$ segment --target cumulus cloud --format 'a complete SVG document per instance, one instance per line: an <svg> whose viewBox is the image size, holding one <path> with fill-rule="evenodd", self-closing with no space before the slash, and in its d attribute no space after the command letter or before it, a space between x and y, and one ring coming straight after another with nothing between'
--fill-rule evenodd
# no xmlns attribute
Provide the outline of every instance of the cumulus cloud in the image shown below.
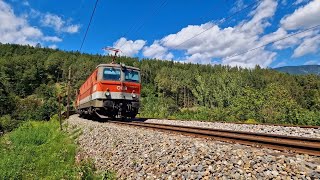
<svg viewBox="0 0 320 180"><path fill-rule="evenodd" d="M306 28L314 26L319 24L320 14L320 1L318 0L314 0L309 3L302 7L301 7L294 11L294 13L281 19L281 25L286 29L290 30L294 30L302 28Z"/></svg>
<svg viewBox="0 0 320 180"><path fill-rule="evenodd" d="M0 30L0 42L5 43L26 44L35 45L40 42L43 41L59 42L61 39L55 36L45 36L39 28L30 26L27 21L28 20L24 17L19 17L15 15L13 10L10 5L0 0L0 23L1 21Z"/></svg>
<svg viewBox="0 0 320 180"><path fill-rule="evenodd" d="M273 42L273 41L281 39L288 36L293 35L290 37L277 42L273 43L273 48L277 50L282 50L288 48L293 48L297 45L301 44L303 41L303 39L312 37L319 33L319 31L317 30L309 31L295 35L296 32L294 32L288 33L284 28L280 27L278 30L272 33L266 35L261 38L261 41L265 43Z"/></svg>
<svg viewBox="0 0 320 180"><path fill-rule="evenodd" d="M59 47L55 44L51 45L48 47L52 49L57 49Z"/></svg>
<svg viewBox="0 0 320 180"><path fill-rule="evenodd" d="M267 67L272 63L275 58L276 54L277 53L269 51L262 49L257 49L259 50L251 51L240 56L236 56L223 58L223 61L222 61L224 65L237 66L252 68L253 68L257 65L258 65L265 68L266 67Z"/></svg>
<svg viewBox="0 0 320 180"><path fill-rule="evenodd" d="M143 48L146 43L146 41L142 40L138 40L134 41L125 39L127 38L122 37L113 44L113 48L114 47L121 50L120 55L131 56L133 56L139 53L139 51Z"/></svg>
<svg viewBox="0 0 320 180"><path fill-rule="evenodd" d="M42 17L41 22L43 26L50 27L54 29L57 33L58 32L75 33L79 31L80 27L80 25L75 25L69 24L59 16L54 14L48 13Z"/></svg>
<svg viewBox="0 0 320 180"><path fill-rule="evenodd" d="M223 28L213 22L209 22L198 25L188 25L176 33L168 35L159 40L154 41L151 45L143 48L143 56L160 59L169 59L174 57L171 51L183 51L186 56L175 58L184 63L216 64L218 61L225 65L238 66L252 68L259 64L262 67L268 67L273 63L277 56L278 51L291 47L294 51L292 57L299 57L310 53L314 53L318 51L320 45L316 41L316 36L319 35L319 30L308 31L274 43L272 42L291 35L315 24L315 19L320 19L318 15L319 11L319 0L314 0L303 6L297 8L297 10L281 19L278 29L270 33L265 32L266 28L270 26L278 6L278 1L274 0L261 0L258 4L249 14L246 19L233 26ZM243 6L243 0L237 0L237 6ZM304 17L308 17L305 23L300 19ZM286 1L279 1L279 3L286 3ZM119 39L116 43L122 44ZM121 40L125 42L126 38ZM262 46L267 44L269 46Z"/></svg>
<svg viewBox="0 0 320 180"><path fill-rule="evenodd" d="M158 59L164 59L169 60L173 58L174 57L173 54L168 52L168 48L166 48L160 45L158 41L155 41L151 46L145 47L144 47L143 51L143 55L146 57Z"/></svg>
<svg viewBox="0 0 320 180"><path fill-rule="evenodd" d="M160 42L162 45L170 49L185 50L187 55L186 61L196 63L213 63L211 59L218 58L222 58L222 63L236 66L253 67L258 64L264 67L268 66L274 59L276 54L272 52L261 49L258 51L246 54L240 57L224 58L233 55L237 53L246 51L263 43L259 38L259 37L270 24L268 21L275 13L277 5L277 1L273 0L263 0L250 14L250 20L240 22L239 24L233 27L222 28L211 22L200 25L190 25L184 28L176 34L171 34L163 38Z"/></svg>
<svg viewBox="0 0 320 180"><path fill-rule="evenodd" d="M278 5L277 1L273 0L264 0L262 1L261 1L257 8L250 13L251 16L253 16L251 20L242 24L240 24L241 30L252 34L254 35L258 33L263 33L265 28L271 25L268 21L275 13Z"/></svg>
<svg viewBox="0 0 320 180"><path fill-rule="evenodd" d="M304 39L304 41L295 49L293 54L292 57L300 57L304 55L312 53L316 53L319 50L320 46L320 35L318 35L313 37Z"/></svg>
<svg viewBox="0 0 320 180"><path fill-rule="evenodd" d="M312 60L305 62L304 65L320 65L320 61L318 60L319 61L315 60Z"/></svg>
<svg viewBox="0 0 320 180"><path fill-rule="evenodd" d="M54 36L47 36L42 38L44 41L56 42L60 42L63 40L61 38Z"/></svg>

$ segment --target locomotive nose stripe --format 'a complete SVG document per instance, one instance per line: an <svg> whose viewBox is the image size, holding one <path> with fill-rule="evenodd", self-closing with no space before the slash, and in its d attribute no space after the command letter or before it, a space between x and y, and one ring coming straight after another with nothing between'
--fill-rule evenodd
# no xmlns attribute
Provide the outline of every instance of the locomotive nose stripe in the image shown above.
<svg viewBox="0 0 320 180"><path fill-rule="evenodd" d="M107 99L106 95L105 97L105 92L98 91L100 92L96 92L91 95L93 96L88 96L82 99L80 99L80 104L82 104L88 102L92 100L99 99ZM120 99L133 100L132 93L118 92L112 92L110 93L111 99ZM135 92L136 96L135 100L139 99L140 98L140 94L136 93Z"/></svg>

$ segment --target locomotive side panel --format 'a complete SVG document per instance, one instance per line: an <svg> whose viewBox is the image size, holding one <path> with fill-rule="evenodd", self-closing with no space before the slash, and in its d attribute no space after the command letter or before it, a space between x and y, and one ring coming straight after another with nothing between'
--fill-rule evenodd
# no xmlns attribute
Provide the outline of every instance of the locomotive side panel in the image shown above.
<svg viewBox="0 0 320 180"><path fill-rule="evenodd" d="M78 108L83 108L91 106L92 94L94 90L94 86L98 83L97 76L98 69L96 69L89 77L82 86L81 86L79 90L77 99L77 103L76 103Z"/></svg>

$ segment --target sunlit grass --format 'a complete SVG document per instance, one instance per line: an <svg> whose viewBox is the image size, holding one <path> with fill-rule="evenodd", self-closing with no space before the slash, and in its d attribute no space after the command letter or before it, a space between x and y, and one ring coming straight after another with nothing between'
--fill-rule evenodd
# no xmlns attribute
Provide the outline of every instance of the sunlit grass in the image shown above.
<svg viewBox="0 0 320 180"><path fill-rule="evenodd" d="M0 179L81 179L85 177L87 179L95 179L99 177L95 172L94 164L89 164L90 161L86 161L79 164L75 164L76 147L74 140L65 133L60 131L58 122L54 121L46 122L34 122L30 121L25 123L12 132L7 134L0 139ZM103 176L114 177L114 174L108 173L107 175L103 174Z"/></svg>

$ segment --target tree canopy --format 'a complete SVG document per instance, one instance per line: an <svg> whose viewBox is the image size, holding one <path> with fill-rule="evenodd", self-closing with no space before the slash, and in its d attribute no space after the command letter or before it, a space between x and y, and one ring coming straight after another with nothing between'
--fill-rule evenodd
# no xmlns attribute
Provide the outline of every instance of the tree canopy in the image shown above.
<svg viewBox="0 0 320 180"><path fill-rule="evenodd" d="M139 116L150 117L193 119L220 121L244 121L251 119L260 122L320 125L320 78L316 75L292 75L258 67L251 69L218 65L187 64L151 59L142 59L126 57L118 57L117 62L141 68L142 86L142 107ZM111 62L111 57L107 56L86 54L75 52L68 52L46 48L40 48L29 46L2 44L0 48L0 116L9 115L14 119L21 120L31 119L46 120L57 113L57 98L59 94L62 96L63 104L66 105L66 81L69 65L72 70L72 98L75 98L75 92L92 72L98 64Z"/></svg>

